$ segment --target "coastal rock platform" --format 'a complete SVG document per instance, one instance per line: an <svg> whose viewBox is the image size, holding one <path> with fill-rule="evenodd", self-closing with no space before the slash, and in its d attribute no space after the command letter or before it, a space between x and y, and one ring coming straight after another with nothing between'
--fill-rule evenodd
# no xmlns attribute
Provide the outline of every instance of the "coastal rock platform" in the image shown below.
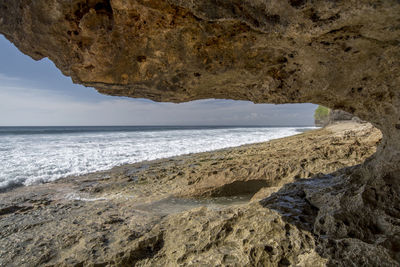
<svg viewBox="0 0 400 267"><path fill-rule="evenodd" d="M358 203L352 200L368 201L369 197L365 189L351 187L351 196L342 184L347 183L353 168L341 168L361 163L372 155L381 139L381 133L370 124L342 123L265 143L255 144L116 167L111 170L74 177L70 177L51 183L18 188L0 194L0 266L111 266L115 265L124 266L205 266L253 266L278 265L321 266L328 263L347 262L393 264L398 260L393 252L394 240L386 236L390 233L379 232L390 224L391 231L397 230L396 221L386 221L380 216L369 237L359 236L364 217L355 218L344 214L334 214L335 209L354 208ZM380 235L381 244L375 245L368 242L375 235ZM353 197L351 202L340 202L347 197ZM352 234L352 238L342 238L348 233Z"/></svg>
<svg viewBox="0 0 400 267"><path fill-rule="evenodd" d="M142 97L158 101L182 102L207 98L247 100L257 103L313 103L348 112L372 124L382 132L382 138L374 155L360 165L313 179L299 180L285 186L259 203L255 202L242 213L229 213L224 221L222 211L202 229L194 227L181 228L173 238L166 229L169 224L175 227L180 220L168 217L160 229L140 237L137 245L126 246L123 240L99 237L106 244L122 242L126 252L116 249L121 254L112 261L122 264L193 264L204 265L209 258L218 266L218 261L206 253L213 253L225 257L226 265L311 265L324 264L317 256L326 259L328 265L371 265L388 266L399 265L400 259L400 39L400 2L396 0L375 1L371 0L243 0L68 0L3 0L0 4L0 32L23 52L37 60L47 57L66 75L71 77L74 82L96 88L100 93L117 96ZM262 182L251 176L259 170L250 168L239 171L253 178L241 178L240 183L232 184L228 168L227 174L215 173L189 178L194 188L180 192L199 196L232 194L245 183L252 191L266 184L275 187L275 181ZM199 233L186 241L184 250L174 250L171 246L180 244L186 232L189 237L192 229ZM217 182L207 189L208 176L214 176L231 183L228 187ZM236 238L239 226L247 229L241 245L231 241ZM165 191L171 193L181 186L174 184L182 180L170 178ZM43 244L43 262L57 262ZM280 171L275 166L271 169L280 174L297 173L289 166L282 166ZM96 247L90 252L82 252L85 256L113 253ZM17 205L4 208L3 214L15 210L22 212L26 209ZM122 182L111 185L123 194L125 188ZM272 213L280 218L274 223L265 218ZM2 246L12 246L21 242L3 242ZM270 242L272 229L275 224L277 232ZM19 223L10 221L5 229L11 228ZM67 261L68 253L56 256ZM231 258L232 251L238 252L239 257ZM201 220L202 212L192 217ZM24 247L20 250L27 251L38 249ZM324 171L306 170L305 174ZM93 226L93 233L103 233ZM156 182L151 191L160 188ZM257 236L253 223L259 226ZM42 228L42 233L51 232L46 228ZM182 219L188 226L193 222ZM88 178L88 185L95 182ZM249 220L246 214L255 216Z"/></svg>

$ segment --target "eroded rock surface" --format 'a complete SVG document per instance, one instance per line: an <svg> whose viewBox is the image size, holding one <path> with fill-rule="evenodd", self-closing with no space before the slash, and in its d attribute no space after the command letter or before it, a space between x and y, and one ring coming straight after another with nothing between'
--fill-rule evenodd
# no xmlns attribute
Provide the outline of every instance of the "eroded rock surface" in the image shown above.
<svg viewBox="0 0 400 267"><path fill-rule="evenodd" d="M292 1L270 0L244 1L230 0L226 1L136 0L73 0L67 1L55 0L27 1L3 0L0 5L0 31L22 51L35 59L50 58L63 73L72 77L74 82L94 87L106 94L149 98L158 101L171 101L178 102L206 98L220 98L250 100L259 103L284 103L313 102L352 113L364 120L369 121L382 130L384 139L376 158L377 173L398 171L400 144L400 116L399 112L400 56L400 3L394 0L380 1Z"/></svg>
<svg viewBox="0 0 400 267"><path fill-rule="evenodd" d="M312 228L312 233L328 243L320 248L319 255L334 255L337 240L345 238L357 239L358 244L352 251L355 261L359 255L374 255L371 249L387 249L391 253L374 253L385 263L390 264L389 257L399 259L398 222L400 215L399 190L400 158L400 2L395 0L378 1L366 0L342 1L320 0L315 1L303 0L215 0L184 1L180 0L35 0L3 0L0 4L0 31L22 51L35 59L50 58L63 73L72 77L74 82L94 87L102 93L177 102L206 98L223 98L249 100L259 103L287 103L310 102L349 112L372 123L382 131L383 137L376 154L361 166L352 169L341 177L337 185L321 182L317 195L321 202L312 202L317 197L300 193L300 198L318 209L318 216L328 216L325 221L359 230L334 232ZM287 189L278 193L290 199L291 190ZM307 184L296 183L303 191L307 191ZM358 223L346 223L344 217L351 218ZM377 218L383 218L378 224Z"/></svg>
<svg viewBox="0 0 400 267"><path fill-rule="evenodd" d="M307 132L296 136L276 140L266 143L256 144L123 166L107 171L90 174L79 177L71 177L47 184L18 188L0 195L0 265L9 266L65 265L72 266L110 265L137 266L215 265L246 266L289 264L308 266L323 265L335 258L319 239L323 231L335 231L335 226L325 213L319 213L316 204L324 211L324 194L335 182L321 173L314 182L305 182L301 179L288 190L279 190L282 183L295 181L295 176L309 175L317 169L321 172L330 172L342 167L360 163L374 152L381 137L380 132L369 125L341 124L330 128ZM386 247L381 248L370 245L353 237L349 242L355 246L351 253L356 253L360 246L369 248L372 252L360 258L366 260L376 258L373 253L379 251L386 262L392 262L389 245L396 240L386 241ZM260 188L247 188L252 179L265 182L260 186L270 185L256 194L255 198L262 199L268 196L264 191L271 188L279 192L260 204L256 201L248 203L250 196L238 196L244 193L253 193ZM354 235L361 234L357 218L342 215L341 234L354 231ZM242 182L242 190L235 190L220 183L218 175L208 176L223 169L226 176L225 184ZM265 170L275 167L276 161L266 156L273 154L289 159L286 163L282 160L280 168L271 169L269 175L265 175ZM246 175L236 168L228 168L229 163L254 172ZM200 199L192 196L219 196L214 198ZM355 196L359 197L361 189L355 185ZM200 177L210 183L206 189ZM342 209L342 205L338 203L333 208ZM301 190L304 183L308 186L308 190ZM310 196L313 206L305 200ZM288 192L292 195L288 199L284 192ZM296 217L301 224L295 225ZM345 249L345 245L341 243L340 248ZM371 192L365 196L371 198Z"/></svg>
<svg viewBox="0 0 400 267"><path fill-rule="evenodd" d="M361 163L363 159L370 157L376 151L376 147L381 138L381 133L370 124L360 124L350 122L332 125L326 128L304 134L285 138L285 143L280 139L261 144L252 145L224 150L209 158L209 154L199 154L197 162L193 162L193 169L186 173L190 189L185 188L181 195L190 197L197 196L207 197L232 196L244 194L253 194L263 187L270 193L272 188L278 189L283 185L301 178L309 178L316 175L333 172L345 167ZM260 199L267 196L259 192L255 198Z"/></svg>

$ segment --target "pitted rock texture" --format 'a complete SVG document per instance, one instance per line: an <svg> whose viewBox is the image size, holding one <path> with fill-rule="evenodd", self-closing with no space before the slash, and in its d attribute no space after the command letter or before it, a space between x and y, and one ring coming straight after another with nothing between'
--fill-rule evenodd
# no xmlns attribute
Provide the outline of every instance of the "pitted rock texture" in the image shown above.
<svg viewBox="0 0 400 267"><path fill-rule="evenodd" d="M388 205L394 196L388 183L378 197L370 186L366 187L358 182L353 185L348 181L348 174L339 172L336 176L319 174L315 179L297 179L296 183L282 189L278 186L264 188L253 198L265 200L248 203L249 198L239 197L243 190L228 190L219 184L219 178L207 188L208 192L229 193L229 197L200 199L176 198L184 192L199 196L198 192L204 192L194 178L206 177L215 171L224 169L231 182L242 180L245 175L238 169L226 168L227 163L242 166L246 170L256 170L249 175L249 179L264 179L271 185L280 185L285 182L291 182L297 173L314 171L329 172L342 166L360 163L374 151L380 136L378 131L369 125L340 124L335 126L263 143L122 166L106 171L62 179L55 182L33 186L16 188L11 191L0 193L0 266L202 266L275 266L284 265L305 266L322 266L328 263L350 264L363 262L378 263L383 266L396 262L397 237L393 234L398 230L395 207ZM281 166L264 176L264 170L275 166L266 155L277 154L281 159ZM375 203L375 197L381 198L378 210L371 206L364 215L363 203ZM315 160L315 154L306 155L312 150L325 156ZM268 199L265 190L279 191ZM290 166L296 167L284 176L283 170ZM357 210L357 216L352 216L349 207ZM303 155L299 151L299 147L304 147ZM375 244L370 242L375 239L380 240ZM296 156L301 164L295 163ZM242 187L249 186L244 182Z"/></svg>
<svg viewBox="0 0 400 267"><path fill-rule="evenodd" d="M179 102L205 98L222 98L248 100L259 103L288 103L311 102L350 112L380 128L385 136L380 149L386 151L377 154L377 173L397 169L393 167L399 162L400 140L399 88L400 80L400 2L395 0L378 1L358 0L351 1L309 0L216 0L185 1L181 0L71 0L67 1L55 0L3 0L0 4L0 31L22 51L37 60L48 56L65 75L71 76L74 82L94 87L104 94L149 98L154 100Z"/></svg>
<svg viewBox="0 0 400 267"><path fill-rule="evenodd" d="M23 52L38 60L48 56L65 75L71 76L74 82L94 87L103 94L150 98L157 101L180 102L205 98L222 98L248 100L259 103L291 103L310 102L349 112L372 123L382 131L383 138L374 156L344 176L333 176L341 181L335 184L315 182L320 187L313 196L307 193L307 184L296 183L301 189L297 195L305 204L310 203L331 227L338 226L336 231L313 227L308 229L320 240L318 255L329 255L334 263L349 263L339 258L342 252L348 252L348 261L367 265L379 262L390 266L395 258L399 262L398 222L399 218L400 128L400 2L396 0L377 1L367 0L287 0L201 0L195 1L173 0L4 0L0 4L0 32ZM295 199L289 187L279 192L283 199ZM292 214L289 221L296 226L302 218L286 210L283 214ZM289 204L276 200L275 210L291 209ZM346 250L343 238L351 240L352 250ZM363 255L370 255L366 262L358 262ZM343 242L343 250L338 248Z"/></svg>
<svg viewBox="0 0 400 267"><path fill-rule="evenodd" d="M352 122L347 122L331 125L325 128L281 139L272 140L265 143L245 146L224 150L210 158L208 153L199 154L199 160L193 163L193 169L185 171L190 187L182 190L181 196L192 197L211 197L232 196L244 194L253 194L261 188L267 188L257 193L253 199L259 200L268 196L274 188L278 190L281 186L301 178L309 178L320 174L333 172L345 167L359 164L375 153L376 147L381 140L381 132L368 123L360 124Z"/></svg>

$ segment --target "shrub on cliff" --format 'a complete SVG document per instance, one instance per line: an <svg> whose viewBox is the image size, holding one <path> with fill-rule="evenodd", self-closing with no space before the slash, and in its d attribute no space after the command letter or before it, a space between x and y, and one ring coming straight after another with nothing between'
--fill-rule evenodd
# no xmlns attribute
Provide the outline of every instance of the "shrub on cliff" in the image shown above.
<svg viewBox="0 0 400 267"><path fill-rule="evenodd" d="M314 118L317 120L324 120L328 118L330 111L330 109L326 107L319 105L317 109L315 111Z"/></svg>
<svg viewBox="0 0 400 267"><path fill-rule="evenodd" d="M326 107L319 105L317 109L316 109L314 114L315 124L318 126L322 126L326 125L329 120L330 109Z"/></svg>

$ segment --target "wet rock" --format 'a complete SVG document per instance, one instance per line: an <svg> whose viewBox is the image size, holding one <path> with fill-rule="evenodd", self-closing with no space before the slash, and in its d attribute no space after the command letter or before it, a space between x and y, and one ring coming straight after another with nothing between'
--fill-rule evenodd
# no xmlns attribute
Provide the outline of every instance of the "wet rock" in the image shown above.
<svg viewBox="0 0 400 267"><path fill-rule="evenodd" d="M270 196L259 203L256 199L249 204L248 199L235 196L201 199L175 198L185 192L193 192L192 196L199 196L198 192L203 192L199 178L216 169L228 169L226 163L256 169L253 165L269 167L271 158L264 155L277 153L280 148L286 159L299 155L299 149L286 147L297 142L305 150L319 148L326 156L318 165L299 163L312 162L305 154L297 164L298 169L311 171L314 165L317 169L326 164L326 171L348 165L359 163L375 151L375 147L381 136L379 131L366 124L361 125L345 124L264 143L127 165L110 170L76 177L71 177L47 184L18 188L0 194L1 211L0 222L0 265L8 266L109 265L161 266L176 265L231 265L235 266L280 265L321 266L327 263L373 262L392 263L397 259L396 219L398 208L387 204L396 200L396 190L389 177L379 186L384 195L374 191L375 185L362 186L362 179L357 180L350 174L354 171L338 172L329 176L322 174L305 181L293 177L263 176L264 171L254 172L254 176L276 185L295 180L299 181L287 186L262 189L254 198L261 199ZM242 182L241 173L233 170L229 177L229 185L236 179ZM224 187L217 184L209 192L223 192ZM127 179L133 173L143 182L138 182ZM371 215L375 218L372 224L368 221ZM379 244L371 243L374 239L380 239ZM103 190L91 190L89 185ZM197 169L195 179L191 170ZM357 217L350 216L356 209ZM362 208L368 204L368 213ZM336 163L341 156L341 164Z"/></svg>
<svg viewBox="0 0 400 267"><path fill-rule="evenodd" d="M244 257L243 264L269 263L274 264L299 264L311 256L328 258L332 264L395 265L393 259L398 259L398 206L400 162L400 93L400 29L399 24L400 2L395 0L379 1L366 0L344 1L320 0L316 1L246 0L209 1L153 0L146 1L102 0L47 1L4 0L0 5L0 32L23 52L38 60L48 56L65 75L71 76L74 82L93 87L103 94L148 98L158 101L182 102L196 99L213 98L248 100L258 103L291 103L310 102L349 112L371 123L382 131L383 137L375 155L356 168L343 170L350 173L333 175L339 180L336 185L320 181L314 195L307 200L318 209L317 217L327 216L324 227L311 229L312 236L319 235L316 253L312 244L308 243L308 253L301 249L291 253L290 242L278 252L279 261L272 261L254 246L247 247L254 251L252 259ZM334 216L346 217L350 226L342 228L339 222L340 235L332 229L338 219ZM180 262L187 263L187 258L206 262L208 260L180 253ZM223 265L223 259L229 262L236 260L221 253L214 261ZM153 258L138 259L144 264L156 261L162 247ZM237 174L249 176L255 171L251 169L240 169ZM290 218L291 229L301 217ZM168 185L175 191L176 176ZM169 262L172 257L162 256L159 261ZM324 152L324 157L331 157L331 152L328 147ZM275 238L280 241L283 231L281 227ZM307 236L297 229L300 241ZM236 249L231 245L223 245L227 251ZM290 198L291 190L280 193ZM335 248L343 245L352 248L347 250ZM243 246L237 252L247 256ZM161 175L154 173L152 179L157 180ZM261 228L265 225L261 220L256 220ZM123 190L121 181L118 186Z"/></svg>

